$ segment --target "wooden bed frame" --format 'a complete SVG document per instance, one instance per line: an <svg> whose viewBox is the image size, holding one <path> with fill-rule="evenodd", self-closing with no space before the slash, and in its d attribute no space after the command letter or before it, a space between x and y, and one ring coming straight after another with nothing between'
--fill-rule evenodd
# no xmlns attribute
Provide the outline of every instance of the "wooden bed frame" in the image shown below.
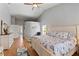
<svg viewBox="0 0 79 59"><path fill-rule="evenodd" d="M39 43L39 40L37 40L38 38L33 37L31 41L32 47L38 54L40 56L55 56L55 54L47 49L42 45ZM77 35L76 31L77 33L76 28L77 30L76 26L57 26L59 27L55 26L57 27L51 27L54 29L48 30L49 32L58 31L64 31L69 32L67 31L71 32L74 32L76 35L77 37ZM77 50L77 45L75 48L70 51L67 55L68 56L72 56Z"/></svg>

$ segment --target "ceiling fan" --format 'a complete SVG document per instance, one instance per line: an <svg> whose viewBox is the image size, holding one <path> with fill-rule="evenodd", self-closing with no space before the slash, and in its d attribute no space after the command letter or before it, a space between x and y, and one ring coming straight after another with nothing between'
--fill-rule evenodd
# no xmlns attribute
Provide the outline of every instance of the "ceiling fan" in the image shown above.
<svg viewBox="0 0 79 59"><path fill-rule="evenodd" d="M35 8L39 8L39 5L44 3L24 3L24 5L32 5L32 10Z"/></svg>

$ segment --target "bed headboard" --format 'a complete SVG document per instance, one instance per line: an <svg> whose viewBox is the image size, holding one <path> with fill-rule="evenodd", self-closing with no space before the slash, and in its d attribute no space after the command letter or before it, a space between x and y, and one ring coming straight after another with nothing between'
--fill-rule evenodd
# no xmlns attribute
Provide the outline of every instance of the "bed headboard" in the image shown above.
<svg viewBox="0 0 79 59"><path fill-rule="evenodd" d="M79 39L79 25L77 25L77 39Z"/></svg>
<svg viewBox="0 0 79 59"><path fill-rule="evenodd" d="M72 32L76 34L76 26L53 26L53 28L52 26L50 30L48 27L48 32L56 32L54 31L59 32Z"/></svg>

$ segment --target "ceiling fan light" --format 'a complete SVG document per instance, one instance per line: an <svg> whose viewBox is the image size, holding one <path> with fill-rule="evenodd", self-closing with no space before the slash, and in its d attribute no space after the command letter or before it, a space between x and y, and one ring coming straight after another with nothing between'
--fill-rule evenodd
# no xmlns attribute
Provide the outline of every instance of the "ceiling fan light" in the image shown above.
<svg viewBox="0 0 79 59"><path fill-rule="evenodd" d="M38 7L37 4L33 4L33 7Z"/></svg>

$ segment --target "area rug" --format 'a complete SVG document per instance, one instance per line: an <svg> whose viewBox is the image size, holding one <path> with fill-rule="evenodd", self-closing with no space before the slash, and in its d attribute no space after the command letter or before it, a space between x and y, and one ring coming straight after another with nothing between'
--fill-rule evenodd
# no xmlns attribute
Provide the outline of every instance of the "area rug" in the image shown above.
<svg viewBox="0 0 79 59"><path fill-rule="evenodd" d="M17 56L29 56L29 54L26 48L18 48L17 51Z"/></svg>

